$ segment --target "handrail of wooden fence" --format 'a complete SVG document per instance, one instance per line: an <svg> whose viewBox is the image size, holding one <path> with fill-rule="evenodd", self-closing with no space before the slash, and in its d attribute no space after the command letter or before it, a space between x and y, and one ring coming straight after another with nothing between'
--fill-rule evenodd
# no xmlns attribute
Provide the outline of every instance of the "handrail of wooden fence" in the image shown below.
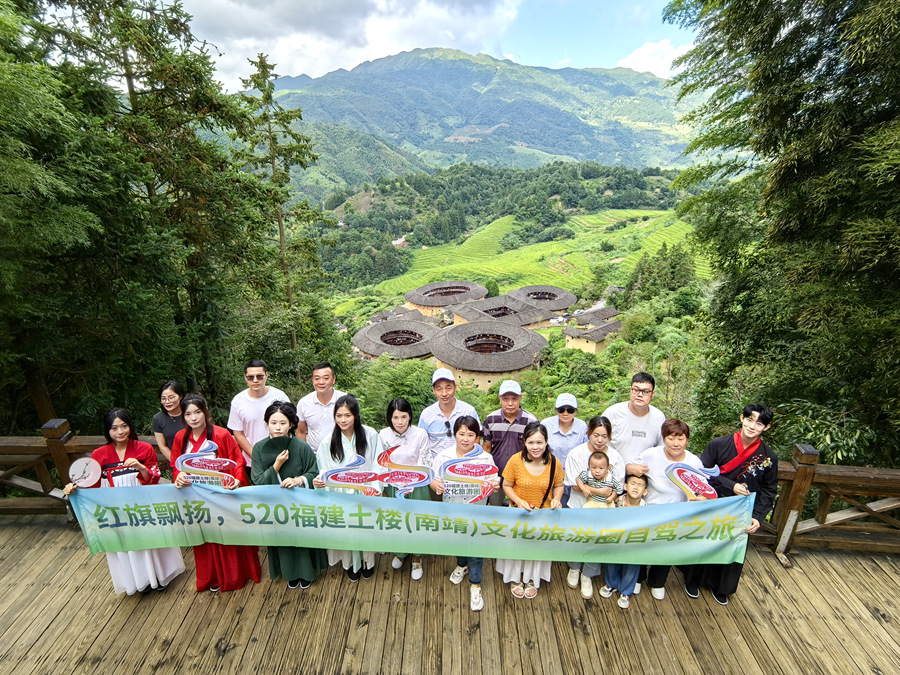
<svg viewBox="0 0 900 675"><path fill-rule="evenodd" d="M752 537L755 541L771 545L784 564L789 564L785 555L792 547L807 546L891 552L900 552L900 520L889 513L900 508L900 470L819 464L819 452L810 445L795 445L790 461L779 463L780 491L772 518ZM73 434L66 419L53 419L41 428L43 437L0 437L0 486L12 486L35 496L0 499L0 514L49 513L66 513L66 503L53 478L50 467L56 467L61 481L66 482L72 457L87 454L106 442L102 436L81 436ZM34 469L37 481L19 475L29 469ZM836 499L844 502L847 506L839 510L832 509ZM155 437L140 438L156 447ZM814 506L815 514L804 519L804 511L811 514Z"/></svg>
<svg viewBox="0 0 900 675"><path fill-rule="evenodd" d="M103 436L80 436L73 433L66 419L52 419L41 427L42 436L0 437L0 488L8 486L27 492L29 497L0 498L0 514L20 514L67 513L67 505L62 490L56 485L51 472L51 467L56 467L62 484L68 482L69 468L74 457L88 454L107 442ZM20 475L28 469L34 469L37 481ZM156 437L140 437L145 441L156 447Z"/></svg>
<svg viewBox="0 0 900 675"><path fill-rule="evenodd" d="M900 549L900 521L888 513L900 508L900 470L851 466L819 464L819 452L811 446L799 444L793 447L791 461L779 463L779 480L781 487L772 518L753 539L773 545L774 551L784 565L789 565L786 555L792 547L803 546L899 553ZM847 505L839 510L832 509L836 499Z"/></svg>

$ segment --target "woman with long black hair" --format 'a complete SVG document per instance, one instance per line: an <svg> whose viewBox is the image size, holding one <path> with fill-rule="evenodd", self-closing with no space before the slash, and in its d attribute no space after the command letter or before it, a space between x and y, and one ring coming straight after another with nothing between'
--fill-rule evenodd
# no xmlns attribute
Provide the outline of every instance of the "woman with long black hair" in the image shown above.
<svg viewBox="0 0 900 675"><path fill-rule="evenodd" d="M124 408L113 408L104 416L104 433L107 443L93 451L91 457L101 465L101 477L92 487L123 487L158 484L160 477L156 454L151 445L138 439L131 413ZM165 589L170 581L186 570L180 548L170 548L106 553L115 593L131 593ZM77 489L72 482L63 489L68 496Z"/></svg>
<svg viewBox="0 0 900 675"><path fill-rule="evenodd" d="M429 448L429 438L426 431L412 424L413 413L411 405L405 398L396 398L389 402L386 417L387 426L378 433L386 452L391 450L390 463L397 465L427 467L431 459ZM421 556L413 554L411 565L411 579L417 580L423 577L423 568ZM413 489L407 498L415 500L432 501L427 485ZM401 569L407 553L395 553L392 563L392 569ZM397 488L386 484L383 493L387 497L392 498L396 496ZM385 466L385 472L390 468Z"/></svg>
<svg viewBox="0 0 900 675"><path fill-rule="evenodd" d="M353 490L326 485L321 476L329 470L346 467L359 457L364 461L353 469L361 471L377 471L377 457L383 448L377 432L372 428L361 423L358 400L352 395L344 395L337 400L334 409L335 426L330 437L323 440L316 452L319 475L312 481L315 488L338 492L351 493ZM375 557L374 552L327 549L329 566L341 562L351 582L357 582L361 576L369 580L374 574Z"/></svg>
<svg viewBox="0 0 900 675"><path fill-rule="evenodd" d="M530 511L543 508L557 509L561 507L565 476L562 463L556 460L548 443L548 432L540 422L530 422L523 431L524 449L510 459L503 473L502 488L510 500L510 506ZM541 581L550 581L551 561L527 561L507 559L498 559L495 563L495 570L503 576L504 583L510 583L513 597L533 599L537 594Z"/></svg>
<svg viewBox="0 0 900 675"><path fill-rule="evenodd" d="M235 467L229 472L236 482L223 486L229 490L248 485L243 454L228 430L213 424L206 399L198 394L187 394L182 401L182 410L186 428L177 435L173 444L171 458L172 473L175 486L181 488L190 485L190 478L175 466L180 455L201 452L207 440L217 444L216 456L235 461ZM239 590L250 578L257 584L261 577L261 569L256 546L243 546L206 543L193 547L196 566L196 588L198 592L208 589L212 592Z"/></svg>

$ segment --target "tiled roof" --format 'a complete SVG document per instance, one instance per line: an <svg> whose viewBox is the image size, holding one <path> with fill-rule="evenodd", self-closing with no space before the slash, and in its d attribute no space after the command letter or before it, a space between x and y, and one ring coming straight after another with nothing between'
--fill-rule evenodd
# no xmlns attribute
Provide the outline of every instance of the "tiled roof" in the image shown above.
<svg viewBox="0 0 900 675"><path fill-rule="evenodd" d="M431 323L403 318L383 321L364 327L355 334L352 339L354 346L362 352L374 356L385 354L395 357L410 358L423 357L431 353L431 344L434 337L441 333L441 329Z"/></svg>
<svg viewBox="0 0 900 675"><path fill-rule="evenodd" d="M528 329L495 320L471 322L446 329L431 341L431 351L434 356L450 366L461 369L479 372L505 372L523 369L532 365L535 355L548 344L546 339L537 333ZM509 350L490 353L472 351L471 346L493 341L509 344Z"/></svg>
<svg viewBox="0 0 900 675"><path fill-rule="evenodd" d="M420 287L406 293L405 297L407 301L418 305L430 307L442 307L483 298L487 295L487 289L476 283L465 281L447 281L443 282L437 282Z"/></svg>
<svg viewBox="0 0 900 675"><path fill-rule="evenodd" d="M574 304L577 300L576 296L570 292L556 286L536 285L518 288L509 292L509 296L536 306L552 311L562 311Z"/></svg>

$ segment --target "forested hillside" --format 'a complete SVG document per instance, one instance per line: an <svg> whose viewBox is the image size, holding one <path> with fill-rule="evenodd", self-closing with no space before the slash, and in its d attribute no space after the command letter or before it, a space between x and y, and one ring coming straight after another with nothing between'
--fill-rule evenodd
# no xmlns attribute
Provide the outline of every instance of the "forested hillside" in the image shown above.
<svg viewBox="0 0 900 675"><path fill-rule="evenodd" d="M351 71L339 70L320 77L284 77L276 80L280 103L286 108L301 107L307 126L299 129L319 140L324 151L327 136L341 134L334 125L367 133L434 168L465 162L517 168L534 168L553 161L592 161L611 166L622 165L632 168L686 166L682 153L688 141L689 129L678 120L704 98L700 94L680 101L664 79L626 69L554 69L525 66L481 54L474 56L450 49L418 49L359 65ZM402 175L401 167L392 167L388 161L370 162L372 142L357 134L342 150L344 165L353 167L343 179L354 189L362 184L348 179L368 173L370 182L382 176ZM316 175L297 173L295 181L304 194L319 198Z"/></svg>
<svg viewBox="0 0 900 675"><path fill-rule="evenodd" d="M531 170L485 167L464 163L432 174L419 173L402 178L385 178L357 193L339 192L327 197L325 204L340 223L337 228L311 224L306 235L317 239L324 269L332 275L332 283L345 290L376 283L404 273L411 263L411 251L461 240L472 231L506 216L514 216L514 223L486 251L500 253L531 244L574 238L576 232L567 224L571 217L611 209L672 209L679 194L669 188L678 171L649 168L641 171L618 167L606 167L594 162L575 164L557 163Z"/></svg>
<svg viewBox="0 0 900 675"><path fill-rule="evenodd" d="M329 195L352 186L359 188L365 183L374 183L380 178L390 176L401 176L434 170L425 161L391 143L375 136L350 127L327 123L300 123L293 126L310 137L319 156L317 161L306 170L295 169L291 176L294 193L297 197L306 198L315 206L320 206Z"/></svg>

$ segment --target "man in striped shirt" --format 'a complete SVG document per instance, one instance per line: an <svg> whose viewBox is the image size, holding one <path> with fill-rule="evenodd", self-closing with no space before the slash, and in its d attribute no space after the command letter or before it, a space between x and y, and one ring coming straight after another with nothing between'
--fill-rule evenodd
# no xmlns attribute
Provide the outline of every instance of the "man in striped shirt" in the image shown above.
<svg viewBox="0 0 900 675"><path fill-rule="evenodd" d="M535 415L521 408L522 391L518 382L511 380L502 381L499 391L500 408L487 416L483 428L484 450L492 455L501 477L509 458L524 449L523 432L528 423L538 421ZM490 504L499 505L504 494L499 491L491 495Z"/></svg>

